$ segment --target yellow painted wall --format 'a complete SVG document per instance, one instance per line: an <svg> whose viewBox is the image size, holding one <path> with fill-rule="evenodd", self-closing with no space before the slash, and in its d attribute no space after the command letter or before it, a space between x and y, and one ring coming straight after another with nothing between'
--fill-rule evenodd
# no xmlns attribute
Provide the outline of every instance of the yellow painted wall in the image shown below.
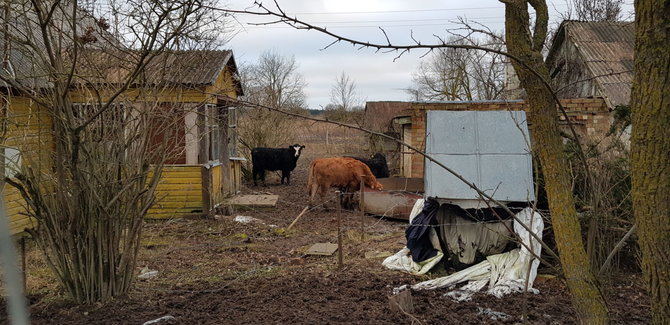
<svg viewBox="0 0 670 325"><path fill-rule="evenodd" d="M161 219L179 217L189 214L202 213L202 176L201 171L203 167L199 165L165 165L157 187L156 194L157 200L155 204L148 212L146 217L152 219Z"/></svg>
<svg viewBox="0 0 670 325"><path fill-rule="evenodd" d="M21 165L30 166L35 170L47 170L51 168L51 154L54 148L52 129L52 120L46 111L31 100L24 97L8 96L9 104L6 121L7 125L6 137L3 146L18 149L21 153ZM24 228L29 227L35 222L26 215L25 202L17 190L6 183L2 189L2 197L5 203L6 212L9 219L10 233L15 234L23 232Z"/></svg>
<svg viewBox="0 0 670 325"><path fill-rule="evenodd" d="M190 89L186 89L179 87L174 88L152 89L145 89L137 88L129 89L117 98L118 101L137 102L146 102L153 103L157 102L176 103L195 103L199 104L212 103L216 103L216 97L212 94L207 92L206 87L202 87ZM93 99L95 95L94 91L90 89L79 89L72 91L70 97L73 102L81 102L98 101ZM107 91L104 89L97 89L101 96L101 101L106 101L116 89L110 89Z"/></svg>
<svg viewBox="0 0 670 325"><path fill-rule="evenodd" d="M230 182L231 182L229 190L230 194L235 194L241 190L242 178L242 164L247 160L241 159L243 160L236 159L234 160L230 160L229 168Z"/></svg>
<svg viewBox="0 0 670 325"><path fill-rule="evenodd" d="M223 176L223 165L219 164L211 167L212 179L212 184L211 188L213 192L211 193L213 206L222 202L224 197Z"/></svg>
<svg viewBox="0 0 670 325"><path fill-rule="evenodd" d="M205 92L209 94L222 94L227 96L231 98L237 98L238 96L236 87L234 86L233 73L228 65L226 66L221 74L220 73L215 82L213 86L206 87Z"/></svg>

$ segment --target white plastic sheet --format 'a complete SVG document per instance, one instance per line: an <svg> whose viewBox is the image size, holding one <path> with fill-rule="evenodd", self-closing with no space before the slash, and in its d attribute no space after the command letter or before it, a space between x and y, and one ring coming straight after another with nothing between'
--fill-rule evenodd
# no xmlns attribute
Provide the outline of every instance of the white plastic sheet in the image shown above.
<svg viewBox="0 0 670 325"><path fill-rule="evenodd" d="M526 291L538 293L532 286L537 274L537 268L540 262L536 257L541 255L541 244L519 222L525 224L540 240L544 226L542 216L528 207L517 214L514 223L514 231L521 240L521 247L508 252L489 256L485 261L445 277L422 282L410 287L416 290L424 290L448 287L467 282L463 287L450 291L446 295L457 301L469 300L474 293L480 291L488 284L488 293L500 298L509 293ZM382 264L388 268L408 272L414 274L424 274L442 258L442 252L432 259L418 263L412 261L409 249L405 248L385 260ZM423 200L419 200L413 210L409 221L420 212L423 206ZM436 232L431 228L431 240L435 235L434 247L440 250Z"/></svg>
<svg viewBox="0 0 670 325"><path fill-rule="evenodd" d="M541 245L519 222L526 224L540 240L544 226L541 216L530 208L526 208L517 214L513 229L522 241L521 247L512 251L487 257L487 260L468 268L445 277L422 282L412 286L411 288L417 290L433 289L451 286L468 281L469 283L459 289L451 291L446 294L455 300L460 301L469 300L474 293L481 290L487 283L489 287L487 292L499 298L507 294L526 291L537 293L539 292L531 287L537 275L537 269L540 261L535 257L541 254Z"/></svg>
<svg viewBox="0 0 670 325"><path fill-rule="evenodd" d="M413 261L410 250L406 247L405 247L395 254L388 257L381 264L389 269L401 271L417 275L425 274L442 259L443 255L437 233L434 228L429 228L429 237L433 247L439 252L433 257L419 263ZM409 223L411 224L413 219L423 210L424 203L424 199L419 199L416 202L410 214Z"/></svg>

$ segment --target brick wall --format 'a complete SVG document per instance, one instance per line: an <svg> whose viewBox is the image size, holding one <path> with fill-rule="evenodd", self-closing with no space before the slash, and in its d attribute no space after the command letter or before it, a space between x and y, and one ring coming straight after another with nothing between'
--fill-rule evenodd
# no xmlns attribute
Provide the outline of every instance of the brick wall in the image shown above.
<svg viewBox="0 0 670 325"><path fill-rule="evenodd" d="M561 101L569 119L579 137L593 139L606 136L612 122L612 115L602 98L579 98L577 99L565 99ZM431 103L411 103L411 114L412 118L411 137L412 145L425 152L426 130L426 110L445 110L454 111L469 110L481 111L504 110L527 110L527 104L523 101L490 101L488 102L453 102ZM424 170L424 158L414 152L411 161L412 168L409 175L403 176L422 178ZM559 122L564 132L570 134L566 119L562 112L558 111ZM531 133L532 133L532 125L528 125Z"/></svg>

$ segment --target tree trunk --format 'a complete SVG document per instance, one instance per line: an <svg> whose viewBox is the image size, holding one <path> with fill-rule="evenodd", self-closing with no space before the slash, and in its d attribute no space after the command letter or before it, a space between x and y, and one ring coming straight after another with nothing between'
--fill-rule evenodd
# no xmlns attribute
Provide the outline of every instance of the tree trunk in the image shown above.
<svg viewBox="0 0 670 325"><path fill-rule="evenodd" d="M521 84L528 95L529 121L532 126L531 134L535 152L539 157L542 167L556 241L559 251L562 266L578 317L583 324L604 324L608 322L607 308L595 277L592 273L583 244L580 225L575 208L573 195L571 189L569 169L563 151L563 146L559 131L556 110L556 104L550 90L546 88L542 81L519 63L513 60L512 62ZM545 0L504 0L506 7L506 40L509 53L517 57L545 79L549 79L548 71L544 63L541 51L546 35L548 15ZM529 26L528 4L532 5L537 13L535 26ZM534 29L531 35L531 27Z"/></svg>
<svg viewBox="0 0 670 325"><path fill-rule="evenodd" d="M636 28L635 61L635 73L631 103L633 115L633 127L631 143L632 195L635 220L638 230L639 243L642 253L642 267L651 298L653 324L670 324L670 161L668 157L670 148L670 2L663 0L637 0L635 4Z"/></svg>

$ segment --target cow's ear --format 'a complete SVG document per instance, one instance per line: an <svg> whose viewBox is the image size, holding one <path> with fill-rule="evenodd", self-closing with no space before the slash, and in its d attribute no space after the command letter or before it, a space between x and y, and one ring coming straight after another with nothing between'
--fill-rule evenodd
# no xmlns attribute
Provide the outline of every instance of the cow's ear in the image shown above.
<svg viewBox="0 0 670 325"><path fill-rule="evenodd" d="M301 149L303 149L307 146L303 145L302 144Z"/></svg>

